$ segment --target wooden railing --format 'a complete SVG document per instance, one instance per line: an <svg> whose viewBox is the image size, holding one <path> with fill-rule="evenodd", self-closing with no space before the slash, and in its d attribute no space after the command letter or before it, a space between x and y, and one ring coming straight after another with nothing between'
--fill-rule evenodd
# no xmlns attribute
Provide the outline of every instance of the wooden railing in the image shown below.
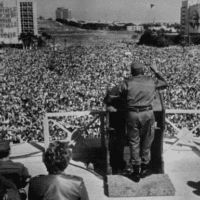
<svg viewBox="0 0 200 200"><path fill-rule="evenodd" d="M171 149L176 145L179 143L183 145L185 145L189 146L194 147L198 150L200 151L200 139L198 138L194 138L193 133L197 128L200 128L200 123L194 127L190 130L189 131L187 127L185 127L181 129L179 128L172 122L166 117L166 123L170 124L176 131L178 133L174 136L176 137L176 141L167 149L166 149L164 153ZM166 115L169 114L200 114L200 110L166 110Z"/></svg>
<svg viewBox="0 0 200 200"><path fill-rule="evenodd" d="M94 118L88 125L80 130L84 131L90 127L96 120L100 120L100 127L101 143L102 147L105 146L106 128L107 127L105 123L107 121L108 117L106 117L106 112L104 111L81 111L79 112L71 112L51 113L46 113L46 114L43 121L44 127L44 136L45 150L49 145L50 141L49 128L49 121L53 122L55 126L56 125L61 129L66 132L68 136L66 139L68 141L72 144L75 144L77 136L76 138L72 140L72 136L78 131L78 127L71 132L56 121L50 118L55 117L59 117L63 116L64 117L75 116L77 117L89 115L94 115ZM166 123L170 124L178 133L175 137L178 139L172 144L170 148L166 150L166 151L172 148L172 147L180 142L183 144L193 146L200 150L200 148L196 143L200 142L200 140L194 138L192 133L198 128L200 127L200 124L196 125L195 127L190 130L186 128L181 129L177 127L175 123L171 122L166 116ZM200 110L166 110L165 112L167 117L167 114L200 114ZM108 126L108 121L107 124Z"/></svg>
<svg viewBox="0 0 200 200"><path fill-rule="evenodd" d="M94 117L94 118L87 126L83 127L81 127L81 130L84 131L88 129L92 124L96 122L96 120L100 120L100 127L101 142L101 146L104 146L105 144L105 137L106 129L105 131L106 112L102 111L83 111L79 112L71 112L53 113L46 113L46 114L43 121L44 127L44 136L45 150L49 145L50 141L49 128L49 124L48 122L50 121L54 123L54 125L56 125L61 129L67 133L67 137L65 140L65 141L69 141L72 145L75 144L76 141L75 141L81 134L81 133L72 140L72 136L75 135L76 131L78 131L79 127L75 128L72 132L67 129L60 124L54 120L50 119L53 117L62 117L60 116L67 117L74 116L79 117L89 115L93 115Z"/></svg>

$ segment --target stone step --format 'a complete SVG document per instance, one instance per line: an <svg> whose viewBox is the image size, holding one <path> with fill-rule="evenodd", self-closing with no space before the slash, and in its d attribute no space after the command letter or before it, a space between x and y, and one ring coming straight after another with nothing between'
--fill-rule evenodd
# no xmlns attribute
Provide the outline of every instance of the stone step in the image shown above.
<svg viewBox="0 0 200 200"><path fill-rule="evenodd" d="M108 175L107 178L107 188L108 196L111 197L138 197L159 196L174 196L175 194L175 189L168 175L166 174L154 174L142 179L141 178L139 183L137 183L126 177L119 175Z"/></svg>

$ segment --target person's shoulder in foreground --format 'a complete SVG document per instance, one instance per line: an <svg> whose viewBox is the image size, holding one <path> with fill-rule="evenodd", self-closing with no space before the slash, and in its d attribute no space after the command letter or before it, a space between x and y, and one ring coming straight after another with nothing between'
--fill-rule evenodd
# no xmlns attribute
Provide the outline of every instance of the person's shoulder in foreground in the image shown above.
<svg viewBox="0 0 200 200"><path fill-rule="evenodd" d="M71 152L68 146L68 144L59 142L51 143L49 147L44 153L43 157L43 161L49 173L48 175L42 175L32 178L29 185L29 190L28 194L29 200L37 199L38 200L55 200L53 199L60 200L89 200L88 194L83 180L81 177L72 175L65 174L65 170L70 162L71 156Z"/></svg>
<svg viewBox="0 0 200 200"><path fill-rule="evenodd" d="M24 177L22 178L29 177L29 173L28 170L22 163L18 162L14 162L11 160L10 159L10 142L6 140L2 140L4 141L0 141L0 173L3 174L11 172L9 173L17 173L18 175Z"/></svg>
<svg viewBox="0 0 200 200"><path fill-rule="evenodd" d="M63 181L67 180L68 183L72 183L81 184L83 182L84 182L82 177L68 174L63 173L59 174L55 174L41 175L36 176L32 178L30 182L31 184L35 182L38 182L39 185L41 180L42 181L46 182L46 184L50 184L51 185L53 181ZM67 187L70 185L66 186Z"/></svg>

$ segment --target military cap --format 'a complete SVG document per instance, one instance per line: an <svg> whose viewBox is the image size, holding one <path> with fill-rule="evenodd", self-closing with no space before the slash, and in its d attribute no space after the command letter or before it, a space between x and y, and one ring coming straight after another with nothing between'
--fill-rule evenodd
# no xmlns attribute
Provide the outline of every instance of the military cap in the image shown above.
<svg viewBox="0 0 200 200"><path fill-rule="evenodd" d="M142 74L143 74L144 70L143 72L143 65L141 63L137 62L132 62L131 65L131 74L137 74L135 75Z"/></svg>

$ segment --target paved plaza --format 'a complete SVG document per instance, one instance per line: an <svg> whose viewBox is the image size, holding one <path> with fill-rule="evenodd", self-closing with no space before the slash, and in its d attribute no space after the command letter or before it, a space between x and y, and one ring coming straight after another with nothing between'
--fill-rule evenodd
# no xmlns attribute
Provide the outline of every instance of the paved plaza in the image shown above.
<svg viewBox="0 0 200 200"><path fill-rule="evenodd" d="M83 177L85 183L89 194L90 200L128 200L132 199L143 200L152 200L156 199L163 200L193 200L200 199L200 153L197 149L186 146L182 146L176 145L171 149L164 153L165 173L168 174L174 186L176 191L175 196L161 197L148 197L110 198L105 195L104 190L104 185L103 180L101 176L91 171L88 171L85 166L83 162L76 162L72 160L71 163L66 170L66 173L77 175ZM23 143L21 144L16 144L12 145L11 150L12 151L11 156L12 159L17 162L21 162L28 168L31 175L34 176L41 174L48 174L42 161L42 156L41 147L44 145L41 143L37 146L30 145L29 143ZM172 141L165 141L164 145L164 149L168 149Z"/></svg>

